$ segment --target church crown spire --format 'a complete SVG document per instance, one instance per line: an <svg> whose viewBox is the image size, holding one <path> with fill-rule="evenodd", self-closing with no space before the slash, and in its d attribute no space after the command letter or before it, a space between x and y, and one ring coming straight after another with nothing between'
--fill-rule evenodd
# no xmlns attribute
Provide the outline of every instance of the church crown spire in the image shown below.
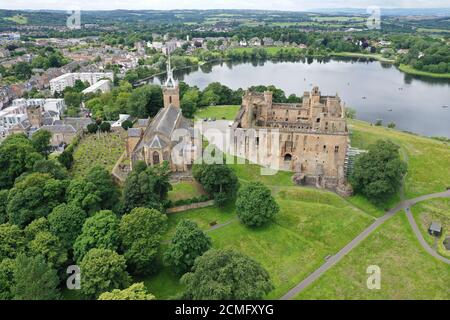
<svg viewBox="0 0 450 320"><path fill-rule="evenodd" d="M168 55L167 72L167 79L165 83L165 86L169 88L175 88L176 86L176 82L174 78L173 77L173 70L171 67L171 65L170 54Z"/></svg>

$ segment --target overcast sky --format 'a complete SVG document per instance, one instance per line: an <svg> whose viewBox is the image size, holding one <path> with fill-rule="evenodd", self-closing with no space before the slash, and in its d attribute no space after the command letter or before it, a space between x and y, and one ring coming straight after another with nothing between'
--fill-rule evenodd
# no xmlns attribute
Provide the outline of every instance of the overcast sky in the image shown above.
<svg viewBox="0 0 450 320"><path fill-rule="evenodd" d="M274 10L301 11L310 9L327 8L366 8L369 6L378 6L387 8L391 7L398 8L425 8L450 7L450 0L322 0L213 0L75 0L0 0L0 9L43 9L66 10L73 8L78 8L82 10L100 10L123 9L153 9L157 10L178 9L255 9Z"/></svg>

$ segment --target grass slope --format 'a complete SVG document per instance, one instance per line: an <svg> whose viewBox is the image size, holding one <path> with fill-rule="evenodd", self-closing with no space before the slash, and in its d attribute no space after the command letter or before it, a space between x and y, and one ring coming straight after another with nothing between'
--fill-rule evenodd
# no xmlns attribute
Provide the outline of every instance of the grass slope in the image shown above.
<svg viewBox="0 0 450 320"><path fill-rule="evenodd" d="M411 66L410 65L400 64L399 69L399 70L408 74L427 77L438 78L450 79L450 73L434 73L415 69Z"/></svg>
<svg viewBox="0 0 450 320"><path fill-rule="evenodd" d="M225 105L221 106L210 106L205 108L201 108L196 112L195 117L199 119L209 118L213 118L214 116L217 120L218 119L234 120L235 117L240 107L241 106L235 105Z"/></svg>
<svg viewBox="0 0 450 320"><path fill-rule="evenodd" d="M342 260L304 291L298 295L296 299L408 299L450 299L450 266L439 261L430 256L423 250L412 232L403 211L388 221L372 234ZM366 285L368 275L365 271L369 265L378 265L381 269L381 290L369 290Z"/></svg>

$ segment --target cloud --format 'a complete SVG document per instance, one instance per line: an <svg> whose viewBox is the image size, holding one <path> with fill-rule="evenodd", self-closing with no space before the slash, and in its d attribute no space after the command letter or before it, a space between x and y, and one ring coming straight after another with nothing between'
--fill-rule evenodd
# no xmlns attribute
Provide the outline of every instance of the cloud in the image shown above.
<svg viewBox="0 0 450 320"><path fill-rule="evenodd" d="M372 6L403 8L423 8L450 7L449 0L345 0L325 0L321 1L305 0L94 0L37 0L33 1L27 0L18 0L10 1L2 0L0 8L5 9L41 9L66 10L76 7L82 10L101 10L124 9L136 10L141 9L170 10L168 9L251 9L274 10L299 11L322 8L365 8Z"/></svg>

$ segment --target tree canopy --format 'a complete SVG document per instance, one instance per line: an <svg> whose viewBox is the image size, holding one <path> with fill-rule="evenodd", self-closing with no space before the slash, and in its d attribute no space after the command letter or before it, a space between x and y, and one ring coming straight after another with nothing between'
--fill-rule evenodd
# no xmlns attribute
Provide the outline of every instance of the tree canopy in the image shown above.
<svg viewBox="0 0 450 320"><path fill-rule="evenodd" d="M61 241L65 248L72 248L73 244L75 240L81 232L82 227L84 222L86 218L86 213L80 208L75 205L71 204L61 204L53 209L53 210L48 216L48 220L50 227L50 231L58 237Z"/></svg>
<svg viewBox="0 0 450 320"><path fill-rule="evenodd" d="M101 249L93 248L85 255L80 264L80 268L82 271L83 282L81 288L82 292L88 297L93 298L98 298L101 293L116 289L121 289L127 287L130 283L131 279L126 270L126 261L124 257L109 249Z"/></svg>
<svg viewBox="0 0 450 320"><path fill-rule="evenodd" d="M75 261L80 261L90 249L94 248L109 249L115 251L118 249L120 242L118 229L120 220L112 211L104 210L96 213L91 217L87 218L83 225L81 234L76 239L74 245L74 257Z"/></svg>
<svg viewBox="0 0 450 320"><path fill-rule="evenodd" d="M196 223L188 220L181 220L177 226L173 237L169 246L164 254L164 259L166 263L172 267L175 272L180 275L190 270L194 264L195 259L211 248L211 239L200 229Z"/></svg>
<svg viewBox="0 0 450 320"><path fill-rule="evenodd" d="M191 272L186 274L181 278L181 282L186 286L183 296L184 299L201 300L209 299L218 300L246 300L261 299L274 288L268 273L259 263L237 251L231 250L209 250L196 260Z"/></svg>
<svg viewBox="0 0 450 320"><path fill-rule="evenodd" d="M110 292L105 292L101 294L98 300L153 300L156 298L152 294L148 293L145 287L143 282L133 284L129 287L123 290L115 289Z"/></svg>
<svg viewBox="0 0 450 320"><path fill-rule="evenodd" d="M36 161L42 159L42 155L36 150L32 142L23 134L12 134L5 139L0 145L0 189L5 189L9 188L14 184L14 180L23 173L32 168Z"/></svg>
<svg viewBox="0 0 450 320"><path fill-rule="evenodd" d="M229 166L222 164L195 164L192 171L194 178L203 186L206 192L213 196L217 205L222 206L229 200L231 200L236 194L239 184L237 177L233 170Z"/></svg>
<svg viewBox="0 0 450 320"><path fill-rule="evenodd" d="M250 227L257 227L263 225L274 218L279 211L279 207L272 195L270 189L261 183L257 182L251 182L239 190L236 202L236 212L241 222Z"/></svg>
<svg viewBox="0 0 450 320"><path fill-rule="evenodd" d="M159 249L162 236L167 227L167 216L154 209L142 208L135 208L130 213L123 216L120 222L119 231L122 242L122 247L129 269L136 274L150 274L155 271L155 262Z"/></svg>
<svg viewBox="0 0 450 320"><path fill-rule="evenodd" d="M371 202L380 203L386 200L398 191L401 185L403 177L407 171L407 164L400 159L399 147L390 141L380 140L368 147L368 152L358 156L356 160L349 180L355 192L364 194Z"/></svg>

